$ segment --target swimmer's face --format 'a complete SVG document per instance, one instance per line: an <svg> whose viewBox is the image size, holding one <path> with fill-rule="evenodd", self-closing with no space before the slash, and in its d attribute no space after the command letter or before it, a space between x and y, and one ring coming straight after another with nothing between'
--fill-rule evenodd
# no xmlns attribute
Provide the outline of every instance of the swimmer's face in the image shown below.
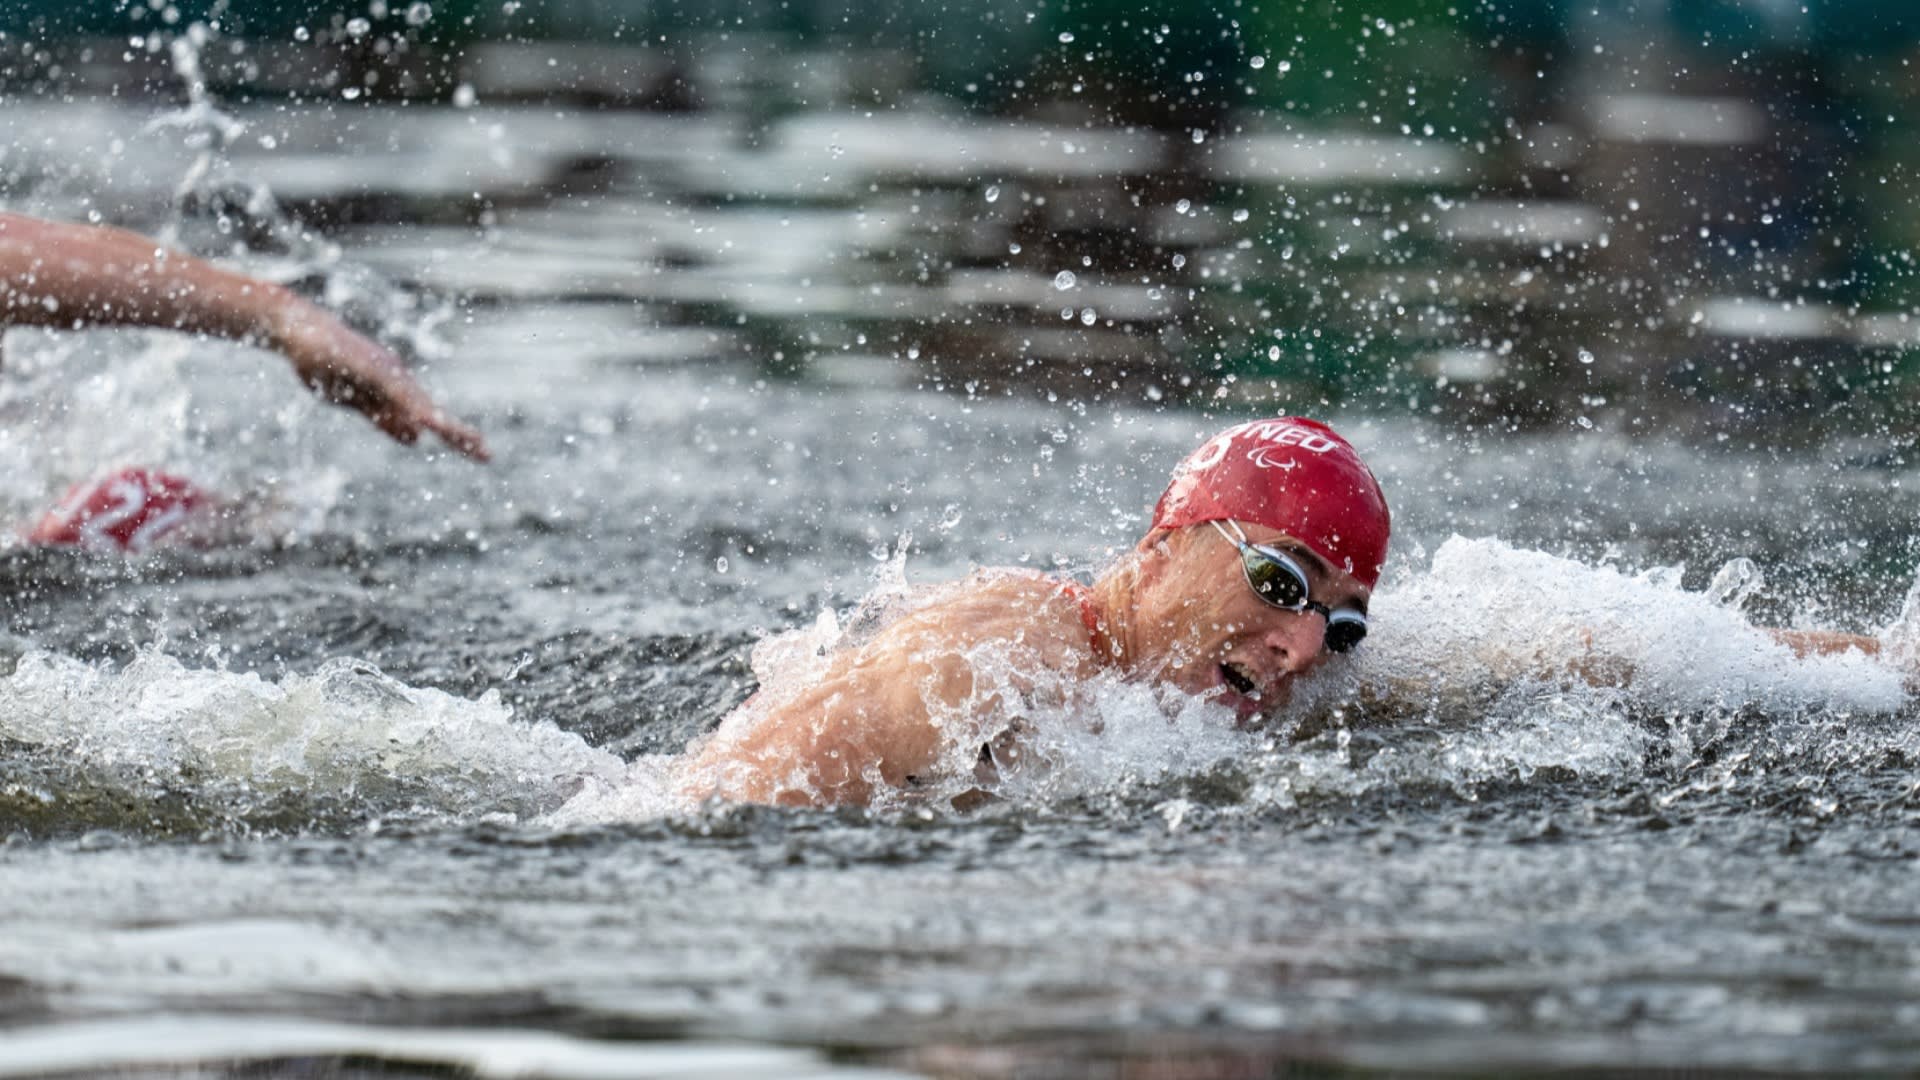
<svg viewBox="0 0 1920 1080"><path fill-rule="evenodd" d="M1135 664L1191 694L1211 696L1232 708L1243 723L1285 704L1293 681L1326 661L1326 618L1316 611L1285 611L1262 601L1248 585L1237 548L1207 525L1198 525L1150 537L1142 544L1144 557L1153 562L1135 599ZM1249 542L1286 551L1307 571L1312 599L1332 609L1365 611L1371 591L1300 543L1273 529L1248 523L1244 529Z"/></svg>

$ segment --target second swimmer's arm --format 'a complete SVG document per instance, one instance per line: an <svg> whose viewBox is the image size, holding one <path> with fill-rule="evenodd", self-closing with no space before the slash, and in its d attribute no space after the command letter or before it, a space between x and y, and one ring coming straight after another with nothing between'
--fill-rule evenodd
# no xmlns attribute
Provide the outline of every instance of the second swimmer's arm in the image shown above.
<svg viewBox="0 0 1920 1080"><path fill-rule="evenodd" d="M303 382L326 399L361 412L393 438L410 444L430 430L464 454L484 461L488 454L480 433L440 411L392 352L352 331L337 317L276 284L227 271L124 230L53 222L0 212L0 323L66 329L88 326L145 326L261 343L284 353Z"/></svg>
<svg viewBox="0 0 1920 1080"><path fill-rule="evenodd" d="M1835 631L1804 630L1758 627L1775 641L1788 647L1800 659L1856 652L1869 656L1879 656L1882 644L1874 637ZM1592 631L1582 631L1582 652L1566 667L1572 674L1594 686L1624 686L1632 683L1633 669L1631 663L1617 656L1606 655L1596 651Z"/></svg>
<svg viewBox="0 0 1920 1080"><path fill-rule="evenodd" d="M1793 630L1768 628L1767 632L1777 641L1788 646L1800 658L1830 655L1853 651L1876 657L1881 651L1881 643L1874 637L1834 631L1806 630Z"/></svg>

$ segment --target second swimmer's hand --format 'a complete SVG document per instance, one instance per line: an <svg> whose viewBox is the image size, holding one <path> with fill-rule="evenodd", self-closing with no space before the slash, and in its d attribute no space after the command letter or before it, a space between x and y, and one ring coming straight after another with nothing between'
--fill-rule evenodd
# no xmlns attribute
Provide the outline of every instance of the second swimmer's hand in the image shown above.
<svg viewBox="0 0 1920 1080"><path fill-rule="evenodd" d="M331 402L360 412L395 440L414 445L423 431L435 433L449 446L468 457L485 463L491 456L479 431L455 418L437 405L393 352L354 331L334 315L290 294L272 318L272 344L288 357L301 380L318 395Z"/></svg>

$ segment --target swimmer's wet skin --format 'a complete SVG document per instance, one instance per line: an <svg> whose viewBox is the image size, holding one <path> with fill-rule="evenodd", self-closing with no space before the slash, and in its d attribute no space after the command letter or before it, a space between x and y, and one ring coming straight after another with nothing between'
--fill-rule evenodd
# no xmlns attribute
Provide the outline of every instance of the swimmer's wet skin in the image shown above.
<svg viewBox="0 0 1920 1080"><path fill-rule="evenodd" d="M934 777L968 770L987 780L1020 731L1022 704L1051 687L1077 686L1102 671L1163 685L1228 706L1243 725L1286 705L1294 681L1365 638L1367 605L1386 558L1391 520L1381 487L1351 445L1325 425L1305 418L1285 417L1234 426L1211 439L1182 463L1155 508L1151 528L1129 555L1087 589L1023 570L987 571L942 588L865 643L833 654L820 677L802 686L763 689L690 752L681 788L689 796L790 805L867 802L884 788L910 789ZM1874 638L1816 631L1772 631L1799 656L1879 649ZM1600 682L1632 677L1597 665L1575 673ZM999 675L990 680L973 665L997 649Z"/></svg>

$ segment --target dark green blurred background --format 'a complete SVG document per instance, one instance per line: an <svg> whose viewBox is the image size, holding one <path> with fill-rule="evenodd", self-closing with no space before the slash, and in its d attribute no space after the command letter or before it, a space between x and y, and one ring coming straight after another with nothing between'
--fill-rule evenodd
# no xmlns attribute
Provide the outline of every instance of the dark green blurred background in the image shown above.
<svg viewBox="0 0 1920 1080"><path fill-rule="evenodd" d="M1154 6L1107 0L904 0L878 5L845 0L506 0L358 0L347 4L274 0L3 0L0 12L0 85L19 96L180 96L181 81L163 69L163 41L198 24L225 47L204 56L217 99L239 105L279 96L370 104L384 100L448 101L470 79L488 102L555 100L571 105L744 115L750 134L801 111L880 109L906 116L959 103L979 116L1087 127L1151 127L1180 148L1156 176L1111 178L1103 200L1140 221L1074 233L1043 213L1030 216L1020 256L969 255L984 266L1046 272L1072 264L1124 276L1195 244L1179 281L1192 305L1171 327L1131 327L1144 352L1166 351L1189 371L1279 379L1314 393L1424 404L1436 392L1503 416L1584 411L1626 392L1669 402L1749 400L1758 380L1802 412L1863 398L1920 401L1920 353L1905 320L1920 313L1920 201L1913 196L1920 152L1920 2L1904 0L1234 0ZM1205 155L1237 138L1333 138L1360 155L1436 147L1459 164L1420 183L1359 173L1321 181L1282 170L1244 179ZM1153 214L1188 197L1259 232L1250 253L1219 275L1198 256L1206 240L1141 239ZM1699 327L1715 296L1820 306L1832 339ZM717 96L701 66L751 67L772 51L802 58L759 80L750 98ZM1606 235L1535 244L1533 232L1585 207L1602 216ZM1464 214L1508 214L1506 234L1458 225ZM780 81L838 55L833 80ZM957 185L974 196L993 180L982 175Z"/></svg>
<svg viewBox="0 0 1920 1080"><path fill-rule="evenodd" d="M379 31L409 22L408 36L448 49L479 40L553 40L642 44L706 33L779 34L908 50L940 86L987 96L1011 94L1011 82L1055 66L1062 43L1133 86L1156 86L1170 108L1194 99L1212 105L1284 105L1320 114L1427 118L1455 111L1464 119L1487 119L1490 70L1517 61L1549 66L1564 62L1580 37L1623 28L1644 37L1666 36L1697 51L1700 64L1723 64L1741 56L1788 56L1839 75L1862 59L1897 55L1920 41L1920 4L1897 0L1607 0L1577 4L1570 0L1283 0L1142 5L1109 0L894 0L881 6L847 0L738 0L635 2L612 0L374 0L364 3L274 0L95 0L8 0L0 5L0 29L15 41L45 42L73 36L115 36L212 20L230 36L270 39L341 32L350 19L365 18ZM1285 60L1312 76L1284 90L1244 79L1244 60L1254 54ZM1410 110L1408 96L1428 100Z"/></svg>

